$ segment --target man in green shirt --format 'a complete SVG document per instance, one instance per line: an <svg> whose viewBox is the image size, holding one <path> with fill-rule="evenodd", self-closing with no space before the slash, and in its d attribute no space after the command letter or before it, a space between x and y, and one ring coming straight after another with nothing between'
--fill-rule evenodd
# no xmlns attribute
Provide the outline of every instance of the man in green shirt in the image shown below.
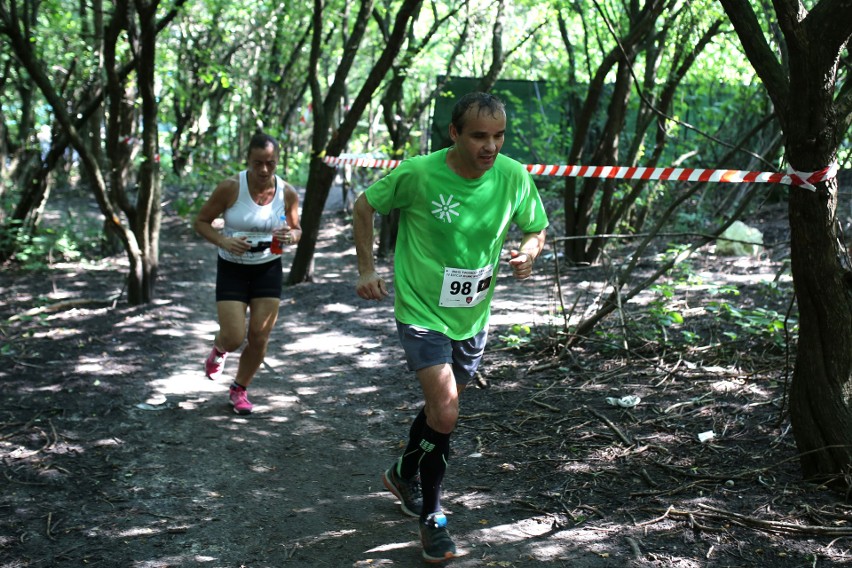
<svg viewBox="0 0 852 568"><path fill-rule="evenodd" d="M453 147L407 160L359 196L354 207L354 235L360 276L356 287L359 297L378 301L388 295L386 284L376 272L373 257L373 213L387 214L393 209L401 210L394 262L395 314L399 335L410 369L416 372L426 402L410 427L408 446L402 456L382 475L385 486L399 499L404 513L419 517L424 560L437 563L456 556L458 551L446 528L446 518L440 507L441 487L449 455L450 439L459 415L459 395L478 369L486 341L489 315L502 248L512 223L524 233L519 250L512 250L509 265L518 279L530 277L534 261L543 249L548 222L538 191L524 166L500 153L506 129L505 107L499 99L487 93L471 93L460 98L454 107L449 131Z"/></svg>

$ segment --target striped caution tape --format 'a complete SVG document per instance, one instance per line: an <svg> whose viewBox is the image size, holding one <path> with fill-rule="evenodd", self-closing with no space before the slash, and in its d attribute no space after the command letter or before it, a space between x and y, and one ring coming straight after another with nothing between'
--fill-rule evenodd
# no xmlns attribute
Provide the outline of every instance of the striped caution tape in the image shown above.
<svg viewBox="0 0 852 568"><path fill-rule="evenodd" d="M349 164L358 167L389 169L395 168L400 164L402 160L379 159L367 158L326 156L322 160L327 164L335 167L340 165Z"/></svg>
<svg viewBox="0 0 852 568"><path fill-rule="evenodd" d="M803 172L790 169L786 172L756 172L736 170L679 168L620 167L616 166L581 166L533 164L524 166L532 175L558 177L578 177L641 180L721 183L776 183L796 186L815 191L815 184L829 180L836 177L839 165L835 163L820 170L813 172ZM401 160L380 159L344 156L340 157L329 156L324 158L324 162L331 166L350 164L356 167L391 169L399 165Z"/></svg>
<svg viewBox="0 0 852 568"><path fill-rule="evenodd" d="M812 191L816 189L813 184L822 182L834 178L840 169L836 162L831 165L816 172L800 172L788 167L788 174L791 178L791 184L803 187Z"/></svg>

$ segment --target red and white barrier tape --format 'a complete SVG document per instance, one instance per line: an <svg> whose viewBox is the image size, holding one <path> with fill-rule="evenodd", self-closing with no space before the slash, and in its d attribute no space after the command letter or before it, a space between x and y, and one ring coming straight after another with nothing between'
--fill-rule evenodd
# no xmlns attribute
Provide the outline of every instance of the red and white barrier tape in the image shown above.
<svg viewBox="0 0 852 568"><path fill-rule="evenodd" d="M397 167L402 160L379 159L367 158L344 157L330 156L326 156L322 161L331 166L336 166L348 164L358 167L389 169Z"/></svg>
<svg viewBox="0 0 852 568"><path fill-rule="evenodd" d="M838 163L833 164L816 172L802 172L789 169L787 173L773 172L755 172L736 170L678 168L657 168L606 166L578 166L533 164L524 166L532 175L562 177L577 177L696 182L721 183L777 183L796 186L815 191L815 184L834 178L838 171ZM399 165L401 160L358 158L328 156L324 158L324 162L331 166L350 164L356 167L391 169Z"/></svg>
<svg viewBox="0 0 852 568"><path fill-rule="evenodd" d="M788 166L788 175L790 176L792 184L803 187L812 191L816 189L813 184L829 180L833 178L838 174L839 167L836 162L816 172L804 172L796 171Z"/></svg>

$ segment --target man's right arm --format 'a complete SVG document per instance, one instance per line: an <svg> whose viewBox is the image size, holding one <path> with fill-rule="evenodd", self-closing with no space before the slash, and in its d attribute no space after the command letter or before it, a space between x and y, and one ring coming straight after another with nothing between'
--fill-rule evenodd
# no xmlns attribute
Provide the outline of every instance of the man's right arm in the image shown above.
<svg viewBox="0 0 852 568"><path fill-rule="evenodd" d="M353 209L353 231L357 257L359 277L356 287L356 291L361 298L369 300L379 300L388 295L384 281L376 273L373 255L373 222L375 210L369 203L363 193L356 200Z"/></svg>

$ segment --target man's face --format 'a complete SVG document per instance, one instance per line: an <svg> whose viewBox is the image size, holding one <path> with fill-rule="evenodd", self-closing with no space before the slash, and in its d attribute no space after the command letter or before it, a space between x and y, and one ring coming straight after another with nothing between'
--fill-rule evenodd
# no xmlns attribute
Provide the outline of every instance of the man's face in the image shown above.
<svg viewBox="0 0 852 568"><path fill-rule="evenodd" d="M275 172L277 166L278 160L273 144L268 144L263 148L253 148L248 157L248 169L259 182L265 183L271 179Z"/></svg>
<svg viewBox="0 0 852 568"><path fill-rule="evenodd" d="M458 132L454 125L450 124L450 135L455 145L458 160L457 165L459 174L463 177L473 179L481 176L494 165L495 160L503 145L506 126L506 115L501 112L493 116L486 110L480 111L479 107L471 107L464 115L462 131Z"/></svg>

